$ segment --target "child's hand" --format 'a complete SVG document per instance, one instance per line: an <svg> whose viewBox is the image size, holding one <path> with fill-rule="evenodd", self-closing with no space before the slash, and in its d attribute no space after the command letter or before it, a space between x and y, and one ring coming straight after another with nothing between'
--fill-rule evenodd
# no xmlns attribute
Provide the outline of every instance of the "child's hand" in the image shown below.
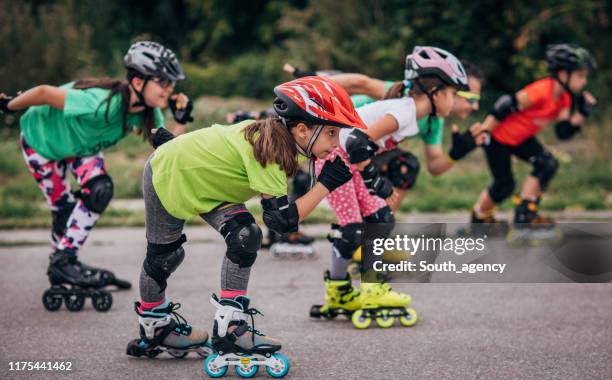
<svg viewBox="0 0 612 380"><path fill-rule="evenodd" d="M173 114L175 121L181 124L185 124L194 120L191 114L193 110L193 104L191 100L183 93L179 93L171 96L168 103L171 110Z"/></svg>
<svg viewBox="0 0 612 380"><path fill-rule="evenodd" d="M288 63L285 63L283 67L283 71L284 71L292 75L295 73L295 67Z"/></svg>
<svg viewBox="0 0 612 380"><path fill-rule="evenodd" d="M578 112L586 118L588 118L590 115L594 106L597 104L597 100L592 94L587 91L583 91L581 94L576 97L577 108Z"/></svg>

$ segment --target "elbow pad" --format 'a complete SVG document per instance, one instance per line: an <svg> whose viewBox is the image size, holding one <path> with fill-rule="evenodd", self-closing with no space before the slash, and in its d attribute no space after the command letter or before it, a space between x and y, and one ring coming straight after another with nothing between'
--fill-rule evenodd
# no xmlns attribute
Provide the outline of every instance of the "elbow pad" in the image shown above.
<svg viewBox="0 0 612 380"><path fill-rule="evenodd" d="M568 140L573 137L573 135L580 131L580 126L576 126L572 125L569 121L565 120L558 122L555 126L555 132L557 137L561 140Z"/></svg>
<svg viewBox="0 0 612 380"><path fill-rule="evenodd" d="M156 149L158 147L171 140L175 137L173 133L164 128L159 128L156 132L156 133L151 136L151 142L152 146Z"/></svg>
<svg viewBox="0 0 612 380"><path fill-rule="evenodd" d="M501 121L507 117L510 114L518 111L518 102L516 98L515 94L507 94L500 96L488 113L495 117L496 120Z"/></svg>
<svg viewBox="0 0 612 380"><path fill-rule="evenodd" d="M353 129L347 138L346 145L346 150L348 154L350 163L353 164L365 161L375 155L379 148L375 142L371 141L368 135L359 129Z"/></svg>
<svg viewBox="0 0 612 380"><path fill-rule="evenodd" d="M297 207L294 201L290 203L287 196L276 197L269 199L262 199L261 203L263 210L263 218L264 222L269 229L275 232L282 234L292 232L296 232L298 229L299 215Z"/></svg>

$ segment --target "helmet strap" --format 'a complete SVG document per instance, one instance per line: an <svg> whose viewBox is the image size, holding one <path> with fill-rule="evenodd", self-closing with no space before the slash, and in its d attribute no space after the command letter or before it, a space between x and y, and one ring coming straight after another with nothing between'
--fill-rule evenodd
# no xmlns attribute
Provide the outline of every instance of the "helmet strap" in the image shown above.
<svg viewBox="0 0 612 380"><path fill-rule="evenodd" d="M571 78L571 76L573 72L572 70L567 70L568 76L567 74L567 79L564 81L561 80L558 75L555 71L552 76L563 88L570 96L571 102L570 110L570 114L574 113L575 103L575 99L576 95L572 92L569 86L569 82Z"/></svg>
<svg viewBox="0 0 612 380"><path fill-rule="evenodd" d="M429 91L423 85L417 77L413 81L421 91L422 92L427 96L431 106L431 111L429 115L428 116L428 123L430 126L432 118L436 116L437 112L433 97L435 93L439 91L441 89L440 88L436 86L433 90Z"/></svg>
<svg viewBox="0 0 612 380"><path fill-rule="evenodd" d="M318 138L324 127L324 125L319 125L314 128L313 134L312 134L305 150L296 142L295 145L298 153L310 159L309 166L310 188L312 188L316 181L315 166L315 162L316 158L312 154L312 148ZM286 119L282 117L279 117L284 126L289 130Z"/></svg>
<svg viewBox="0 0 612 380"><path fill-rule="evenodd" d="M143 85L141 90L139 91L132 85L132 81L133 77L132 78L128 78L129 85L136 95L138 99L138 100L130 106L134 107L138 107L142 106L146 108L147 107L143 94L150 78L148 75L141 79L143 79Z"/></svg>

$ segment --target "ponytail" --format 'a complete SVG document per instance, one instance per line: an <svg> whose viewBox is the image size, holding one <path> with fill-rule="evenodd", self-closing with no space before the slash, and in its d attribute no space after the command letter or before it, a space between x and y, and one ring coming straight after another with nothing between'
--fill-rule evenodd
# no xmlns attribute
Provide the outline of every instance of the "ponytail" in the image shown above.
<svg viewBox="0 0 612 380"><path fill-rule="evenodd" d="M287 126L277 117L270 117L265 119L256 121L252 124L248 125L244 130L245 137L253 147L254 157L263 168L270 163L277 163L289 178L293 176L298 172L299 168L297 157L298 154L295 140L290 131L291 128L297 125L300 121L287 121Z"/></svg>

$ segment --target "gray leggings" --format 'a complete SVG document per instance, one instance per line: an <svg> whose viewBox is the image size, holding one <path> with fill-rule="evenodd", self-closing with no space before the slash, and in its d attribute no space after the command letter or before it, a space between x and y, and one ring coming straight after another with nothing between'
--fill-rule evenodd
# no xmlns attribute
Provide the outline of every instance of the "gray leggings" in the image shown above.
<svg viewBox="0 0 612 380"><path fill-rule="evenodd" d="M177 241L181 236L185 221L174 217L167 212L159 200L152 183L152 172L150 162L153 154L145 165L143 176L143 189L146 218L146 236L148 243L159 244L168 244ZM250 273L250 267L241 267L224 256L221 269L221 290L246 291ZM205 221L219 232L222 226L237 213L248 212L244 204L236 204L220 209L216 209L210 212L200 215ZM155 280L146 273L143 266L140 277L140 289L141 299L146 302L158 302L164 299L165 295Z"/></svg>

